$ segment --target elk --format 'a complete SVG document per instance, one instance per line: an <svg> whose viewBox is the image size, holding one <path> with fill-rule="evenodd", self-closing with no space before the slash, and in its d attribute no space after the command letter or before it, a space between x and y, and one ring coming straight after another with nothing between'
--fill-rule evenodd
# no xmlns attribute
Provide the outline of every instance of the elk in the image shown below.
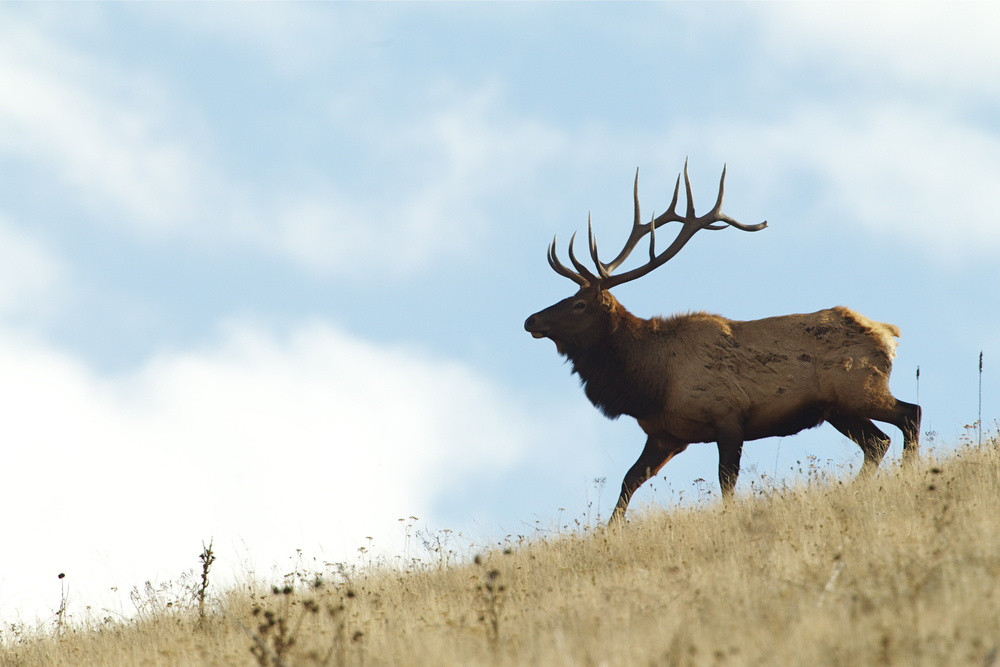
<svg viewBox="0 0 1000 667"><path fill-rule="evenodd" d="M903 431L904 462L916 458L921 411L919 406L897 400L887 386L899 331L894 325L873 321L846 307L741 322L702 312L644 319L631 314L608 290L644 276L673 258L698 231L733 228L752 233L766 228L767 221L747 226L722 213L726 168L722 171L716 204L705 215L696 216L686 161L683 172L687 207L684 215L677 214L680 174L667 212L641 224L637 172L633 189L634 217L631 231L620 253L608 263L600 261L593 227L588 215L589 250L594 272L575 257L573 236L567 249L575 272L558 261L555 237L546 254L551 269L580 286L574 295L528 317L523 326L533 337L553 339L558 352L568 358L589 400L610 419L625 415L635 418L647 437L643 452L626 474L610 523L622 522L632 493L691 443L716 442L719 455L718 477L724 502L733 499L744 441L794 434L827 422L857 444L864 454L859 478L875 472L891 441L871 420L889 423ZM649 235L649 260L637 268L615 273L641 240ZM668 248L656 253L656 229L673 221L682 225Z"/></svg>

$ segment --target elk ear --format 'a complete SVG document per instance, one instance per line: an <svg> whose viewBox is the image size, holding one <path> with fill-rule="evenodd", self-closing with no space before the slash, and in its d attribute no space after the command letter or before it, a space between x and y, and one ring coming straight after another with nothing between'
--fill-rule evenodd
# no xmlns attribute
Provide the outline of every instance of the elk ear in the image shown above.
<svg viewBox="0 0 1000 667"><path fill-rule="evenodd" d="M613 296L609 292L605 290L601 290L598 295L598 300L602 307L611 310L616 302Z"/></svg>

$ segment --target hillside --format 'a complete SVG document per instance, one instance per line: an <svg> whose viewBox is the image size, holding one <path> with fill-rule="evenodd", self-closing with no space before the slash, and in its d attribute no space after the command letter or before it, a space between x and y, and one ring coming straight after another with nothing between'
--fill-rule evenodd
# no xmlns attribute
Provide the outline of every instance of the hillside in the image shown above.
<svg viewBox="0 0 1000 667"><path fill-rule="evenodd" d="M0 648L0 665L177 664L405 664L409 665L540 664L548 665L859 664L1000 664L1000 440L981 448L967 447L940 460L925 459L905 470L887 464L870 483L815 483L742 497L731 507L714 504L684 510L632 512L630 524L617 530L593 529L511 545L459 566L431 566L407 572L384 568L321 574L302 572L282 590L236 590L211 598L202 623L196 606L176 605L130 623L67 628L61 637L21 637Z"/></svg>

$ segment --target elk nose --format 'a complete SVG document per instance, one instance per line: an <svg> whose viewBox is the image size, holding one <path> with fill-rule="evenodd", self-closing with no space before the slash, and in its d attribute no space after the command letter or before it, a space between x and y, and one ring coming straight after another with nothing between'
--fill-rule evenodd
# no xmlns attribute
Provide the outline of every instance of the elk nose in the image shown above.
<svg viewBox="0 0 1000 667"><path fill-rule="evenodd" d="M530 331L534 327L535 319L534 314L525 320L524 327L526 331Z"/></svg>

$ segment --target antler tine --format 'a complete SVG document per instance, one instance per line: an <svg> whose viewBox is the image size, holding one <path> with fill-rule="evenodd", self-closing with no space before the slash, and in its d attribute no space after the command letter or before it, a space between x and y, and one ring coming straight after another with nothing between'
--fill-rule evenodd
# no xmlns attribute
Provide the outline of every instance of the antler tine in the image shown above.
<svg viewBox="0 0 1000 667"><path fill-rule="evenodd" d="M766 220L756 224L749 225L741 223L731 218L727 215L720 215L720 219L727 223L728 225L743 231L759 231L769 226ZM713 228L714 229L722 229L726 227Z"/></svg>
<svg viewBox="0 0 1000 667"><path fill-rule="evenodd" d="M703 228L708 229L725 229L728 225L745 231L758 231L768 226L766 221L752 225L747 225L739 222L725 214L721 210L724 196L727 165L724 164L720 180L719 190L716 202L711 211L702 217L712 219L712 220L725 223L724 225L708 225Z"/></svg>
<svg viewBox="0 0 1000 667"><path fill-rule="evenodd" d="M638 193L638 184L639 168L637 167L634 180L633 192L634 206L634 212L633 229L641 226L641 220L640 205Z"/></svg>
<svg viewBox="0 0 1000 667"><path fill-rule="evenodd" d="M725 192L725 181L728 165L724 163L720 179L719 189L716 202L712 209L711 213L716 215L720 214Z"/></svg>
<svg viewBox="0 0 1000 667"><path fill-rule="evenodd" d="M688 160L686 157L683 171L686 193L687 207L686 218L696 218L691 184L688 169Z"/></svg>
<svg viewBox="0 0 1000 667"><path fill-rule="evenodd" d="M588 284L586 279L563 265L558 259L556 251L556 237L554 236L552 242L548 248L547 257L548 262L551 268L559 274L572 280L576 283L581 286Z"/></svg>
<svg viewBox="0 0 1000 667"><path fill-rule="evenodd" d="M638 192L638 183L639 169L637 168L635 175L633 189L634 213L632 229L620 253L611 261L607 263L599 262L596 256L596 243L595 241L594 260L603 279L610 277L610 273L619 267L628 257L638 243L649 230L649 225L641 224L641 213Z"/></svg>
<svg viewBox="0 0 1000 667"><path fill-rule="evenodd" d="M592 260L596 267L601 278L608 278L610 274L606 266L600 261L597 248L596 237L593 230L591 216L588 211L588 233L589 247Z"/></svg>
<svg viewBox="0 0 1000 667"><path fill-rule="evenodd" d="M659 227L670 222L684 222L686 218L676 213L676 208L679 198L681 175L679 172L675 182L675 187L673 192L671 201L664 213L657 217L655 217L651 223L654 227Z"/></svg>
<svg viewBox="0 0 1000 667"><path fill-rule="evenodd" d="M570 259L576 271L570 269L560 263L557 257L555 237L548 251L548 261L553 270L582 286L598 285L600 289L606 289L639 278L665 263L675 256L694 235L702 229L717 230L734 227L743 231L759 231L767 227L767 221L752 225L742 224L721 211L724 198L727 167L723 167L716 201L711 210L702 216L696 216L687 158L683 170L678 176L670 205L662 215L652 217L649 223L640 223L640 207L638 193L638 172L637 168L633 187L634 213L632 228L623 248L611 262L603 264L600 260L591 217L588 213L588 230L589 252L597 271L597 276L577 259L574 252L575 232L571 238L568 249ZM649 234L649 261L644 265L618 275L611 275L628 257L645 234ZM655 229L669 222L682 222L681 230L668 247L658 255L655 249ZM682 175L683 175L687 205L686 215L682 216L676 212Z"/></svg>
<svg viewBox="0 0 1000 667"><path fill-rule="evenodd" d="M724 196L725 180L727 168L727 164L724 164L721 175L719 189L716 201L712 209L706 217L718 218L723 215L721 209ZM725 224L708 224L703 227L704 229L715 230L725 229L728 226Z"/></svg>
<svg viewBox="0 0 1000 667"><path fill-rule="evenodd" d="M649 239L650 237L649 253L650 261L655 261L655 224L656 220L654 216L649 224ZM676 190L675 193L676 196Z"/></svg>
<svg viewBox="0 0 1000 667"><path fill-rule="evenodd" d="M679 192L681 175L678 174L675 184L671 202L662 217L666 218L660 224L670 221L665 216L671 215L676 216L675 209L679 196Z"/></svg>
<svg viewBox="0 0 1000 667"><path fill-rule="evenodd" d="M575 232L571 237L568 250L569 258L581 277L588 283L592 284L600 280L589 269L576 258L574 250Z"/></svg>
<svg viewBox="0 0 1000 667"><path fill-rule="evenodd" d="M687 203L687 215L682 217L676 214L675 207L677 202L680 180L679 175L675 189L673 200L667 211L647 224L641 226L643 233L650 233L650 260L644 265L623 273L611 276L603 280L601 286L605 289L636 279L650 272L673 258L700 229L718 230L731 226L744 231L760 231L768 225L766 221L753 225L746 225L721 212L725 185L726 167L723 168L718 195L715 204L709 212L699 218L695 213L687 159L683 171ZM655 250L655 228L672 221L682 222L682 228L671 244L657 256ZM622 254L622 260L635 245L630 235L631 246L627 244ZM633 224L633 234L638 227Z"/></svg>

